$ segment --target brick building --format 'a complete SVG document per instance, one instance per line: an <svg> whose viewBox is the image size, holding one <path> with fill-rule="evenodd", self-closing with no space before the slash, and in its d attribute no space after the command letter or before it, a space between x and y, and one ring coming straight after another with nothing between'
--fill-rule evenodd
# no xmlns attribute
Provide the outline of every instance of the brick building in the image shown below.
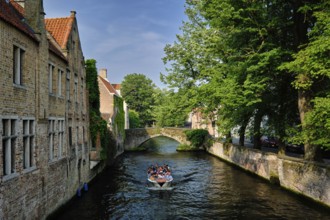
<svg viewBox="0 0 330 220"><path fill-rule="evenodd" d="M84 59L80 43L77 21L73 11L68 18L44 19L43 0L0 0L0 129L0 219L43 219L75 195L77 189L81 188L83 183L90 181L91 173L89 166L89 153L90 145L88 107L86 84L86 75L84 65Z"/></svg>
<svg viewBox="0 0 330 220"><path fill-rule="evenodd" d="M215 137L219 137L220 135L218 131L218 128L216 124L216 112L212 112L214 113L212 114L207 115L202 112L202 110L197 108L198 109L194 109L189 115L189 117L188 122L191 123L191 129L204 129L208 131L211 136Z"/></svg>
<svg viewBox="0 0 330 220"><path fill-rule="evenodd" d="M102 118L107 122L109 128L114 136L116 140L117 149L117 154L123 153L124 149L123 142L124 144L124 135L118 130L120 130L119 126L126 125L126 113L125 108L126 106L124 101L120 95L107 78L107 69L99 69L98 83L100 92L100 110ZM123 116L124 123L120 125L116 124L116 119ZM120 116L120 113L125 113L123 114ZM123 127L124 129L127 127Z"/></svg>

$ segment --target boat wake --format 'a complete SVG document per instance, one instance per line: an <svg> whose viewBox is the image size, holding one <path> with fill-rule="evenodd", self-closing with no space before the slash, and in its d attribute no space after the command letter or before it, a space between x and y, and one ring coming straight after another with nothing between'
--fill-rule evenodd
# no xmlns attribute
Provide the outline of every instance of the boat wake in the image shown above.
<svg viewBox="0 0 330 220"><path fill-rule="evenodd" d="M153 191L171 191L175 188L173 187L147 187L148 190Z"/></svg>

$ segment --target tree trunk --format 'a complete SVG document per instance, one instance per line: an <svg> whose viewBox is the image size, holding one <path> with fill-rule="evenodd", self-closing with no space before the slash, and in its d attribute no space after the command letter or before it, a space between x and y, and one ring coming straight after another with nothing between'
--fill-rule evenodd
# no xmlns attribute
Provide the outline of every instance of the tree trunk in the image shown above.
<svg viewBox="0 0 330 220"><path fill-rule="evenodd" d="M295 0L293 2L294 11L293 15L293 19L295 32L294 36L295 38L297 52L301 45L308 43L308 35L309 23L312 19L311 14L307 13L307 14L301 12L299 9L306 4L307 1ZM311 102L312 96L312 91L310 88L304 89L300 88L298 91L298 105L300 117L303 131L306 125L305 120L306 113L312 110ZM316 146L314 146L307 142L304 143L305 151L305 160L321 160L322 156L320 155L319 151ZM310 83L311 80L307 73L300 73L297 78L299 84L303 84Z"/></svg>
<svg viewBox="0 0 330 220"><path fill-rule="evenodd" d="M261 114L259 109L256 115L255 114L254 125L254 146L252 146L256 149L261 149L261 136L260 131L262 118L262 114Z"/></svg>
<svg viewBox="0 0 330 220"><path fill-rule="evenodd" d="M226 143L232 143L232 139L231 132L228 132L226 135Z"/></svg>
<svg viewBox="0 0 330 220"><path fill-rule="evenodd" d="M282 156L285 155L285 148L286 148L285 144L281 139L280 137L279 142L278 151L278 155Z"/></svg>
<svg viewBox="0 0 330 220"><path fill-rule="evenodd" d="M305 123L305 119L306 113L307 113L312 110L311 103L311 95L309 91L302 90L298 90L298 105L301 123L302 125L302 129L305 129L306 125ZM322 161L322 156L319 148L307 142L305 142L304 145L305 154L304 159L307 160ZM308 75L304 77L308 78Z"/></svg>
<svg viewBox="0 0 330 220"><path fill-rule="evenodd" d="M239 130L239 144L240 146L244 146L245 138L245 131L249 120L244 120L242 123L242 124Z"/></svg>

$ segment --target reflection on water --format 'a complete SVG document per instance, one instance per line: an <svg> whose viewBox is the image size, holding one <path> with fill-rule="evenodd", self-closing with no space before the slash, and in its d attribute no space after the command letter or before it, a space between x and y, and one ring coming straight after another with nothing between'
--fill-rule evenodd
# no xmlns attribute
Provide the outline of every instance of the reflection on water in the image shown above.
<svg viewBox="0 0 330 220"><path fill-rule="evenodd" d="M150 149L146 152L126 153L119 158L115 165L104 171L90 186L90 190L79 199L67 206L66 210L55 218L59 219L189 219L330 219L330 214L328 209L318 207L314 204L255 177L225 163L205 153L179 152L175 150L178 143L170 139L160 137L146 143ZM161 164L166 163L171 166L173 173L173 191L152 191L147 188L146 170L149 165L155 163Z"/></svg>

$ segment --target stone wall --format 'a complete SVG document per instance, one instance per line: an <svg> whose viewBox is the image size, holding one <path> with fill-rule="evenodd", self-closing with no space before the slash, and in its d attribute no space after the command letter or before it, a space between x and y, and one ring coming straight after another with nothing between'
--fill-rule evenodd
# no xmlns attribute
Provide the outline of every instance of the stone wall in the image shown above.
<svg viewBox="0 0 330 220"><path fill-rule="evenodd" d="M307 197L330 207L330 166L328 165L305 161L301 159L286 157L280 157L276 154L263 152L258 150L244 147L235 146L231 144L215 143L206 150L211 154L216 156L228 162L238 166L267 180L278 183L281 186L289 190Z"/></svg>
<svg viewBox="0 0 330 220"><path fill-rule="evenodd" d="M138 147L146 141L152 138L160 136L165 136L173 139L177 141L182 144L186 144L190 145L190 141L187 141L184 131L188 129L176 128L141 128L139 129L129 129L125 130L125 138L124 147L125 151L128 151L136 149Z"/></svg>
<svg viewBox="0 0 330 220"><path fill-rule="evenodd" d="M72 30L69 38L72 42L62 52L68 55L66 59L50 50L49 43L44 27L44 20L42 11L37 11L37 21L40 33L32 37L15 26L0 18L0 123L0 219L45 219L48 215L71 199L76 193L77 189L82 187L84 183L90 181L104 166L100 165L91 170L89 164L89 148L90 144L87 91L86 86L86 75L84 67L84 58L81 50L77 24L75 17ZM17 47L24 51L22 58L22 83L13 83L14 57L14 52ZM54 65L53 86L52 92L49 87L49 64ZM32 4L42 5L42 0L28 2ZM54 127L50 130L50 121L54 121ZM1 0L1 7L9 4ZM31 10L42 10L37 7L30 7ZM4 151L4 142L9 150ZM58 74L58 70L63 70L62 75ZM61 82L61 93L59 89L59 82ZM28 157L32 164L26 162ZM65 124L60 126L59 120Z"/></svg>

